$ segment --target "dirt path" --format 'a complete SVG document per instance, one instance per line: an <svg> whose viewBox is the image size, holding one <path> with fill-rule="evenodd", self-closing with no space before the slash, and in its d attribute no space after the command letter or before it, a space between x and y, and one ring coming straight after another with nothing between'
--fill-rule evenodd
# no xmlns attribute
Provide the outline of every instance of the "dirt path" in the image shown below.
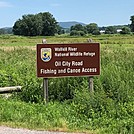
<svg viewBox="0 0 134 134"><path fill-rule="evenodd" d="M54 132L44 131L40 131L30 130L21 128L17 129L19 128L13 128L2 126L0 126L0 134L75 134L77 133L73 133L59 132Z"/></svg>

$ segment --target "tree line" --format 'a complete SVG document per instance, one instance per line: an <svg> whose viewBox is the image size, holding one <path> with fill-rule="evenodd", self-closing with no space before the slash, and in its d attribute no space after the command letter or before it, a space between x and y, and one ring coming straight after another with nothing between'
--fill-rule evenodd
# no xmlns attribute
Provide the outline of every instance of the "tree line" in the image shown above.
<svg viewBox="0 0 134 134"><path fill-rule="evenodd" d="M76 25L71 27L70 30L70 35L74 35L72 36L77 35L82 36L86 34L90 34L97 35L101 34L101 30L104 34L114 34L118 33L123 34L131 34L129 33L134 32L134 16L131 16L130 18L131 24L126 25L122 26L115 26L101 27L102 28L98 27L99 26L95 23L91 23L86 25L87 26L83 26L80 24L76 24Z"/></svg>
<svg viewBox="0 0 134 134"><path fill-rule="evenodd" d="M13 34L17 35L30 36L53 36L56 34L63 34L67 32L63 28L58 25L58 23L51 13L47 12L42 12L44 13L33 14L23 15L21 19L19 19L15 22L13 27L12 30ZM77 24L73 26L68 30L70 34L70 36L83 36L87 34L99 35L102 31L105 34L116 34L117 32L117 26L113 26L103 27L100 28L96 23L91 23L84 26L81 24ZM126 25L118 27L119 29L120 27L120 34L129 34L130 32L134 32L134 16L131 16L130 18L131 24ZM0 29L0 34L3 34L8 33L4 31L4 29ZM11 29L10 32L11 34Z"/></svg>

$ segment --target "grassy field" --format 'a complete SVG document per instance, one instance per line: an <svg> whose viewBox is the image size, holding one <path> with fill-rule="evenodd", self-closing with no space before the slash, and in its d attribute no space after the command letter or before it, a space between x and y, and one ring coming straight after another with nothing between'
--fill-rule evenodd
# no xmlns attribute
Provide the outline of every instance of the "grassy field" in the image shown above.
<svg viewBox="0 0 134 134"><path fill-rule="evenodd" d="M101 75L98 77L94 77L94 94L90 94L88 88L88 81L87 77L79 77L63 78L49 79L49 98L50 102L46 105L42 102L42 98L41 94L42 90L42 79L36 77L36 44L41 42L43 37L27 37L8 35L0 35L0 87L19 85L23 86L22 92L18 94L14 93L11 97L7 98L0 97L0 124L15 127L23 127L33 129L61 131L70 131L91 133L96 134L133 134L134 132L134 62L134 35L102 35L98 36L76 37L62 36L50 37L46 37L48 43L66 43L87 42L87 38L91 38L96 42L101 42Z"/></svg>
<svg viewBox="0 0 134 134"><path fill-rule="evenodd" d="M56 37L52 36L44 37L43 36L29 37L18 36L10 35L6 35L0 36L0 46L34 46L39 43L42 43L42 39L45 38L47 39L47 43L72 43L87 42L87 39L90 38L94 40L96 42L98 42L102 44L117 44L121 45L126 44L132 44L133 46L134 42L134 35L122 35L116 34L118 35L101 35L95 36L91 35L83 37L74 37L66 35L62 36L63 35L54 36Z"/></svg>

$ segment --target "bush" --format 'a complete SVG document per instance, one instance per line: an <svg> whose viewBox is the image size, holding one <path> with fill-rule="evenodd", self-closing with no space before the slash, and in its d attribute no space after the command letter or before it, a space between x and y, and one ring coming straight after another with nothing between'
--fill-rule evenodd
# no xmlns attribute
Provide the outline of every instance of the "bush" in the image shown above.
<svg viewBox="0 0 134 134"><path fill-rule="evenodd" d="M122 34L130 34L131 31L129 27L123 27L121 32L119 33Z"/></svg>
<svg viewBox="0 0 134 134"><path fill-rule="evenodd" d="M70 32L70 36L84 36L85 35L84 31L79 31L73 30Z"/></svg>

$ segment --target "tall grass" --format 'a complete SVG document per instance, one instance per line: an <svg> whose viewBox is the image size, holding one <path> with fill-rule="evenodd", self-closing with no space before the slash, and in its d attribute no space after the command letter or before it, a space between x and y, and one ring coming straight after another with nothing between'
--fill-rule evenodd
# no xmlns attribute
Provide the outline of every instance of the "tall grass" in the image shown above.
<svg viewBox="0 0 134 134"><path fill-rule="evenodd" d="M117 44L119 43L111 44L101 44L101 75L98 77L94 77L94 94L90 94L88 88L88 81L87 77L81 77L61 78L49 79L49 98L50 102L46 105L43 105L41 96L42 90L42 79L36 78L36 54L35 50L23 48L17 48L17 47L12 50L4 49L0 49L0 87L8 86L19 85L23 86L22 92L16 95L16 93L8 99L0 98L0 124L6 124L16 126L32 128L41 129L72 131L76 130L90 132L91 129L95 133L107 133L134 134L134 66L134 51L133 44L129 43L125 44L125 39L123 44ZM121 41L123 42L122 38L128 38L126 42L130 41L133 42L133 39L130 40L131 36L129 35L125 37L123 36L107 36L93 36L94 40L98 40L104 41L106 37L111 41L109 42L115 41L116 42ZM82 38L64 38L64 42L62 37L54 37L56 38L49 37L51 43L57 40L58 43L65 42L69 39L69 42L76 42L81 40L85 41L86 37L81 39ZM30 42L34 42L36 38L40 41L41 37L34 37L34 39L29 38ZM12 36L8 38L25 38L23 44L26 38L24 37L12 37ZM3 38L0 40L4 40Z"/></svg>
<svg viewBox="0 0 134 134"><path fill-rule="evenodd" d="M45 37L41 36L29 37L20 36L8 35L0 35L0 45L1 47L12 46L34 46L39 43L42 43L42 39L45 38L47 39L47 43L78 43L87 42L88 37L89 38L93 39L93 41L98 42L102 44L108 44L112 45L114 44L118 45L129 44L129 47L131 47L131 49L134 43L134 36L133 34L127 35L114 34L112 35L107 35L103 34L105 35L100 35L96 36L92 35L88 35L83 37L68 36L70 35L60 36L62 35L51 37L52 36Z"/></svg>

